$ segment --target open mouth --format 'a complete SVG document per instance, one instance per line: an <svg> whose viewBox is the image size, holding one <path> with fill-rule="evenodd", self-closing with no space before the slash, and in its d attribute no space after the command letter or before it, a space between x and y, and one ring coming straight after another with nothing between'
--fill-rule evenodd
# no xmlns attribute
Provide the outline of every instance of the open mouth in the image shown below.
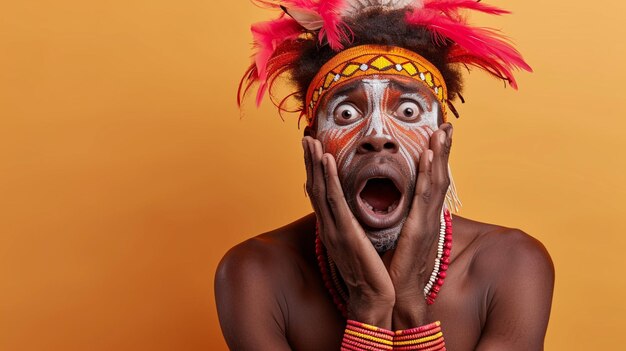
<svg viewBox="0 0 626 351"><path fill-rule="evenodd" d="M356 214L362 224L368 227L377 229L390 228L402 220L402 211L404 200L404 194L397 185L396 178L390 174L378 174L361 182L361 186L356 199Z"/></svg>
<svg viewBox="0 0 626 351"><path fill-rule="evenodd" d="M402 195L390 178L372 178L367 181L359 196L362 201L363 205L375 214L380 214L385 215L394 211L399 205Z"/></svg>

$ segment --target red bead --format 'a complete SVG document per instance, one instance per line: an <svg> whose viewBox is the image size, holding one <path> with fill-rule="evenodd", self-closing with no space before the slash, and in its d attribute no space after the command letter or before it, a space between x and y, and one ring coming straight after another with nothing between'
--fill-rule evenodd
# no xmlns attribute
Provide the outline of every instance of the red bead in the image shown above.
<svg viewBox="0 0 626 351"><path fill-rule="evenodd" d="M449 249L445 249L443 255L444 256L449 257L451 253L451 250Z"/></svg>
<svg viewBox="0 0 626 351"><path fill-rule="evenodd" d="M445 279L447 275L448 274L444 271L442 271L440 270L439 274L438 274L441 279Z"/></svg>
<svg viewBox="0 0 626 351"><path fill-rule="evenodd" d="M452 247L452 243L450 242L448 242L444 244L444 247L447 249L451 249Z"/></svg>
<svg viewBox="0 0 626 351"><path fill-rule="evenodd" d="M450 234L446 234L444 240L445 238L445 241L451 242L452 240L452 235Z"/></svg>
<svg viewBox="0 0 626 351"><path fill-rule="evenodd" d="M444 279L443 278L439 278L437 281L437 284L438 286L442 286L444 282Z"/></svg>
<svg viewBox="0 0 626 351"><path fill-rule="evenodd" d="M440 269L442 270L440 271L447 271L449 266L445 264L441 265Z"/></svg>
<svg viewBox="0 0 626 351"><path fill-rule="evenodd" d="M452 234L452 228L448 226L445 231L446 234Z"/></svg>
<svg viewBox="0 0 626 351"><path fill-rule="evenodd" d="M442 257L441 262L444 264L448 264L449 266L450 262L450 258L448 257Z"/></svg>
<svg viewBox="0 0 626 351"><path fill-rule="evenodd" d="M440 291L440 287L439 285L435 285L434 287L433 285L432 291L436 293L438 293Z"/></svg>

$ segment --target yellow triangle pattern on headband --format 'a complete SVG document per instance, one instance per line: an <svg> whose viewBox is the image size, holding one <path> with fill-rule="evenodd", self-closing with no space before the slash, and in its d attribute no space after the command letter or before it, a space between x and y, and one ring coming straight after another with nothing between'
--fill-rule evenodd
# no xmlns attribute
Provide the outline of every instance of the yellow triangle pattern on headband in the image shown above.
<svg viewBox="0 0 626 351"><path fill-rule="evenodd" d="M360 77L374 75L396 75L413 78L428 87L440 102L444 121L446 121L447 89L441 73L435 66L417 53L398 47L371 45L364 45L351 48L341 52L326 63L320 70L312 81L307 92L305 108L307 112L307 119L309 127L313 124L318 104L326 92L333 88Z"/></svg>

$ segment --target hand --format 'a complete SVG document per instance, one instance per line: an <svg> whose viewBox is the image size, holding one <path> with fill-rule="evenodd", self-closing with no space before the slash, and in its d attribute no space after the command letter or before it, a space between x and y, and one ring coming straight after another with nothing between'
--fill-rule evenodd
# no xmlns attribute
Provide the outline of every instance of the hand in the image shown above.
<svg viewBox="0 0 626 351"><path fill-rule="evenodd" d="M345 199L338 176L336 164L332 155L323 153L321 142L310 137L304 137L303 144L307 175L306 189L318 220L320 238L327 250L328 254L334 261L348 289L349 295L349 318L384 328L391 328L391 315L395 298L395 294L392 282L381 259L360 225L349 208Z"/></svg>
<svg viewBox="0 0 626 351"><path fill-rule="evenodd" d="M393 252L386 253L383 258L387 263L390 276L393 283L396 295L396 301L393 318L394 329L403 329L425 324L431 322L423 295L423 291L433 269L436 256L441 212L447 191L450 183L448 169L448 162L452 141L453 128L451 124L446 123L431 135L429 149L421 155L419 162L419 171L416 181L415 192L410 211L401 231L396 248Z"/></svg>

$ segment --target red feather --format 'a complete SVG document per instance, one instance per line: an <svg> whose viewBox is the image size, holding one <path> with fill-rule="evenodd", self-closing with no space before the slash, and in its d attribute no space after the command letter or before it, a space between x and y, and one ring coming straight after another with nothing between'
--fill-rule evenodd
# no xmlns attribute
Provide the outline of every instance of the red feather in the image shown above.
<svg viewBox="0 0 626 351"><path fill-rule="evenodd" d="M324 24L319 34L320 43L322 42L325 36L328 43L333 50L338 51L343 49L344 45L342 44L342 40L347 40L350 38L348 33L350 32L349 28L345 25L340 16L340 12L345 6L345 0L321 0L319 3L318 12L323 20Z"/></svg>
<svg viewBox="0 0 626 351"><path fill-rule="evenodd" d="M308 30L293 18L282 13L278 19L254 24L251 28L255 47L258 51L253 55L254 63L246 72L239 85L238 104L241 104L242 99L250 89L254 82L259 82L256 99L257 106L260 104L267 90L279 74L285 71L287 66L291 67L295 63L284 59L285 52L277 54L277 50L284 44L290 43ZM350 39L350 30L340 17L340 12L344 5L346 0L252 0L256 5L266 8L280 8L284 5L288 13L290 8L295 12L308 14L307 18L319 13L322 25L318 35L319 41L323 42L325 38L331 48L336 51L343 49L342 41ZM297 60L296 49L293 49L289 59ZM276 62L282 63L276 66Z"/></svg>
<svg viewBox="0 0 626 351"><path fill-rule="evenodd" d="M506 10L474 0L426 0L424 3L424 9L436 10L442 12L448 16L453 17L457 16L459 10L464 9L473 10L490 14L497 15L508 14L511 12Z"/></svg>
<svg viewBox="0 0 626 351"><path fill-rule="evenodd" d="M254 45L258 50L254 57L258 79L260 85L258 89L256 101L258 107L260 104L267 88L267 81L268 73L266 69L269 61L274 54L277 48L285 41L297 38L302 32L302 27L292 18L285 17L271 21L258 23L254 24L251 28L254 40Z"/></svg>
<svg viewBox="0 0 626 351"><path fill-rule="evenodd" d="M299 43L293 40L283 42L277 49L268 61L266 65L266 79L264 83L265 89L269 89L271 100L279 108L282 117L282 112L291 112L285 107L286 101L277 102L272 93L272 88L276 79L285 72L293 69L298 63L298 59L301 53L301 48ZM256 65L254 62L246 71L239 84L237 102L240 108L244 97L255 83L260 81ZM298 110L302 110L301 106Z"/></svg>
<svg viewBox="0 0 626 351"><path fill-rule="evenodd" d="M507 38L497 31L489 28L471 27L454 15L450 17L446 16L441 16L439 11L426 8L407 13L407 22L416 25L423 26L432 32L436 43L443 44L446 40L450 40L463 49L467 56L475 58L472 62L467 62L491 72L496 72L505 76L513 88L517 86L511 70L515 68L519 68L532 72L531 68L524 60L519 52L509 43Z"/></svg>

